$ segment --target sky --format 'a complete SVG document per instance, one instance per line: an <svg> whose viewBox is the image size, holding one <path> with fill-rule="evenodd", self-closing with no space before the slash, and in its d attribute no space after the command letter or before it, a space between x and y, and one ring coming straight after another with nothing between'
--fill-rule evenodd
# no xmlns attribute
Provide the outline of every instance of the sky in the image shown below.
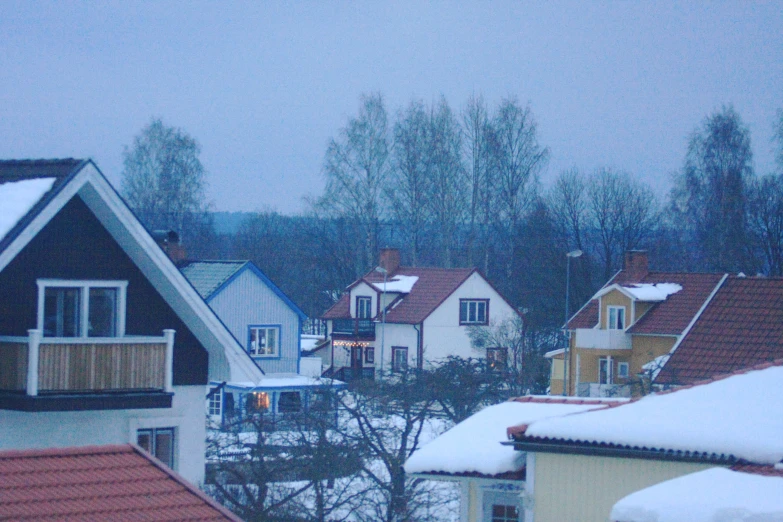
<svg viewBox="0 0 783 522"><path fill-rule="evenodd" d="M512 96L530 107L538 123L540 144L550 148L551 158L541 178L544 186L566 168L576 167L589 172L601 166L624 170L650 184L659 195L667 194L672 173L682 167L689 136L714 112L731 103L750 130L756 171L762 175L774 171L772 128L775 112L783 107L783 2L644 2L483 1L435 2L172 2L37 2L1 0L0 9L0 158L91 157L114 184L120 186L123 150L153 117L186 131L200 143L209 186L207 194L215 210L304 212L307 198L323 193L323 156L330 139L356 114L362 93L382 92L391 116L415 98L431 104L443 94L457 112L472 94L482 94L490 107Z"/></svg>

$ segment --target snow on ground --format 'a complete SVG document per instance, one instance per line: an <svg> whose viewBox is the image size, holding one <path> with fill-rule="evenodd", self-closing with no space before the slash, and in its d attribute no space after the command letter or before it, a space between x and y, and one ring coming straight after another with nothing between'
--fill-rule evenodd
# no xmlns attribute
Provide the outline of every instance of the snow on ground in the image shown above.
<svg viewBox="0 0 783 522"><path fill-rule="evenodd" d="M708 383L678 390L674 392L648 396L638 401L608 409L537 421L527 428L525 436L532 437L606 443L627 446L731 455L760 464L775 464L783 458L783 401L777 400L783 385L783 366L773 366L768 368L735 375Z"/></svg>
<svg viewBox="0 0 783 522"><path fill-rule="evenodd" d="M635 284L622 287L624 291L631 295L637 300L649 302L658 302L666 300L668 296L676 293L682 290L682 286L676 283L659 283L653 284L644 283L640 284Z"/></svg>
<svg viewBox="0 0 783 522"><path fill-rule="evenodd" d="M50 190L56 178L37 178L0 184L0 201L3 205L0 209L0 240L4 237L23 216L41 199L44 194Z"/></svg>
<svg viewBox="0 0 783 522"><path fill-rule="evenodd" d="M762 476L719 468L713 468L666 481L631 494L617 502L611 512L610 520L620 522L766 522L783 522L783 477Z"/></svg>
<svg viewBox="0 0 783 522"><path fill-rule="evenodd" d="M397 293L410 293L414 285L418 280L418 276L409 276L399 275L393 277L386 282L385 289L383 283L373 283L373 286L379 291L383 291Z"/></svg>
<svg viewBox="0 0 783 522"><path fill-rule="evenodd" d="M511 426L528 423L544 418L579 412L606 406L602 404L587 405L507 401L503 403L487 407L454 427L436 439L417 450L405 463L405 470L409 473L440 472L454 473L475 472L491 475L520 470L524 465L524 453L516 451L512 446L505 446L500 443L507 440L506 429Z"/></svg>

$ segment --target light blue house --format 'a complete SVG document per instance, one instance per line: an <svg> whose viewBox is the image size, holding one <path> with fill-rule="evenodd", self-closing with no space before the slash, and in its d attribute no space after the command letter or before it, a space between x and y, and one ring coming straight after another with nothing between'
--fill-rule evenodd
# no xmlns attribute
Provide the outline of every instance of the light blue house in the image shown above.
<svg viewBox="0 0 783 522"><path fill-rule="evenodd" d="M316 357L301 358L301 330L307 315L251 261L210 261L181 261L178 267L265 374L261 384L234 382L212 383L208 406L210 418L223 424L228 417L235 418L251 412L255 414L261 413L269 417L270 425L274 425L285 416L302 412L318 403L318 408L323 409L322 399L324 388L339 384L327 379L321 379L321 359Z"/></svg>

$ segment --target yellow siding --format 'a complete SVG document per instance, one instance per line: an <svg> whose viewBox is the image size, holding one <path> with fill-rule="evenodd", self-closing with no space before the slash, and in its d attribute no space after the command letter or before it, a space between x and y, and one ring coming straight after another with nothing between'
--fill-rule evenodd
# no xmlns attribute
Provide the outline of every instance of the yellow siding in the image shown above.
<svg viewBox="0 0 783 522"><path fill-rule="evenodd" d="M635 317L633 318L634 322L638 321L655 303L636 301L635 304Z"/></svg>
<svg viewBox="0 0 783 522"><path fill-rule="evenodd" d="M479 499L480 497L478 484L473 480L468 480L468 486L469 490L467 511L468 515L468 522L481 522L479 514L480 512Z"/></svg>
<svg viewBox="0 0 783 522"><path fill-rule="evenodd" d="M650 460L535 453L534 511L534 522L607 522L612 507L618 500L635 491L680 476L712 467L703 464Z"/></svg>
<svg viewBox="0 0 783 522"><path fill-rule="evenodd" d="M577 348L572 352L576 352L573 358L572 368L576 369L576 362L575 355L579 353L579 377L578 382L582 383L585 382L595 383L599 382L599 359L605 357L612 357L615 375L617 371L617 362L630 362L632 355L632 350L611 350L585 349ZM572 394L575 393L575 379L572 379ZM616 378L615 383L622 384L622 380Z"/></svg>
<svg viewBox="0 0 783 522"><path fill-rule="evenodd" d="M657 357L669 353L678 338L671 336L650 336L634 335L632 338L632 348L633 354L631 359L630 370L632 376L642 371L642 366Z"/></svg>
<svg viewBox="0 0 783 522"><path fill-rule="evenodd" d="M600 328L606 329L606 323L608 315L607 308L609 306L620 306L625 307L626 328L628 327L628 323L631 319L631 300L626 296L617 290L613 290L600 298L601 308Z"/></svg>

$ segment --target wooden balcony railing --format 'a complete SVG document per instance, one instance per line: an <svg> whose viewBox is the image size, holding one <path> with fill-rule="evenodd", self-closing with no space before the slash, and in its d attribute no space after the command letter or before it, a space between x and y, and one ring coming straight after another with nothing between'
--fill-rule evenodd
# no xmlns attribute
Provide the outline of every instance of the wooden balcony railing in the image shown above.
<svg viewBox="0 0 783 522"><path fill-rule="evenodd" d="M370 337L374 338L375 334L375 322L371 319L334 319L332 326L332 333L335 334L350 335L364 337Z"/></svg>
<svg viewBox="0 0 783 522"><path fill-rule="evenodd" d="M11 391L23 391L32 397L40 393L62 393L153 390L172 392L172 377L174 330L164 330L162 337L81 338L42 338L39 330L29 330L29 337L14 337L0 336L0 390Z"/></svg>

